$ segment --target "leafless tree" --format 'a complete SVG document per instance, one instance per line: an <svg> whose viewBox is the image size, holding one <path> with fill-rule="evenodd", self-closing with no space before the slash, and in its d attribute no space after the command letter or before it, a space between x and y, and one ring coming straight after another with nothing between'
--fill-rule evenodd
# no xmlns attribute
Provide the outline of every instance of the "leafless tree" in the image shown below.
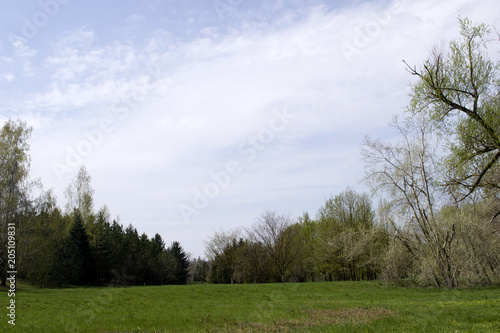
<svg viewBox="0 0 500 333"><path fill-rule="evenodd" d="M259 242L265 247L270 258L276 270L280 277L282 282L285 281L287 270L294 262L299 255L301 250L300 235L300 228L293 224L290 216L280 215L274 211L265 211L258 219L256 223L249 232L257 242Z"/></svg>
<svg viewBox="0 0 500 333"><path fill-rule="evenodd" d="M422 260L426 257L426 252L431 251L436 267L432 272L435 284L439 286L442 280L450 289L456 286L456 274L450 252L451 242L455 236L455 229L453 225L450 231L438 224L437 215L440 205L439 201L440 197L437 182L439 171L435 151L429 141L430 125L423 120L417 121L408 121L402 124L395 118L393 125L399 132L403 139L398 143L392 144L366 138L362 151L362 155L366 165L366 174L364 181L376 192L381 192L391 200L393 206L398 208L403 221L399 225L393 221L393 226L396 230L398 238L417 259ZM409 233L401 231L402 224L413 231Z"/></svg>

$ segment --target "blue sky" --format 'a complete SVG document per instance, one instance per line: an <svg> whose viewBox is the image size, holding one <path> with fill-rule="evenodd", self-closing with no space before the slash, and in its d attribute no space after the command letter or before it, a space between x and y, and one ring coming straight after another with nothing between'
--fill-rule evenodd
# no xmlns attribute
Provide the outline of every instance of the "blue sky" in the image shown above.
<svg viewBox="0 0 500 333"><path fill-rule="evenodd" d="M0 123L9 118L24 118L34 129L31 145L32 177L40 177L46 190L52 188L61 207L65 205L64 190L83 163L92 177L97 209L105 203L124 225L132 224L142 233L160 233L167 243L177 240L194 256L204 255L203 241L215 230L251 226L263 210L272 209L297 217L307 210L313 216L327 198L340 192L348 186L361 191L366 188L358 182L364 174L359 152L364 136L391 138L387 124L394 114L401 113L408 101L408 83L414 79L405 71L402 59L417 65L423 62L433 45L458 37L457 16L498 26L499 1L438 0L365 2L361 1L259 1L237 0L196 1L109 1L42 0L6 3L0 14Z"/></svg>

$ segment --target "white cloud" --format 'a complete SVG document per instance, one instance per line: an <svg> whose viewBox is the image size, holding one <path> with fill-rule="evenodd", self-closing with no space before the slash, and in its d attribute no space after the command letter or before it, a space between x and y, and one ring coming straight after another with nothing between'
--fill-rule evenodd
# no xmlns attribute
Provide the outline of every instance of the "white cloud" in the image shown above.
<svg viewBox="0 0 500 333"><path fill-rule="evenodd" d="M27 44L27 40L26 40L22 38L16 38L11 41L16 56L19 57L29 58L35 56L37 53L37 51L33 49Z"/></svg>
<svg viewBox="0 0 500 333"><path fill-rule="evenodd" d="M3 74L3 77L6 82L10 83L15 79L15 75L14 75L11 73L5 73L7 74Z"/></svg>
<svg viewBox="0 0 500 333"><path fill-rule="evenodd" d="M146 18L142 15L135 13L127 17L127 22L132 23L139 23L145 19Z"/></svg>

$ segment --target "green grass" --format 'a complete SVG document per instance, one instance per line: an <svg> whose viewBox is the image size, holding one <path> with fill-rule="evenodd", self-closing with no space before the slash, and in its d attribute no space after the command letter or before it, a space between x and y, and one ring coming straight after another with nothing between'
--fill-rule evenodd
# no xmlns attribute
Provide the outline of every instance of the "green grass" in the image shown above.
<svg viewBox="0 0 500 333"><path fill-rule="evenodd" d="M9 299L4 289L0 294L3 299L0 303L3 310L0 331L37 332L267 332L494 332L500 332L500 287L456 290L412 289L386 286L378 282L332 282L328 283L229 285L207 285L107 288L38 289L21 284L16 296L16 327L9 326L6 307Z"/></svg>

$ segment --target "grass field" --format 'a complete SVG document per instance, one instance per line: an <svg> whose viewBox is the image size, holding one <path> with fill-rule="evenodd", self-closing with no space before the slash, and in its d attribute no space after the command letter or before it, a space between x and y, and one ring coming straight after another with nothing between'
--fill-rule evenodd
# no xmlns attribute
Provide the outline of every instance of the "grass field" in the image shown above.
<svg viewBox="0 0 500 333"><path fill-rule="evenodd" d="M378 282L332 282L327 283L229 285L206 285L106 288L39 289L21 284L16 295L16 327L9 326L6 307L10 299L4 289L0 294L3 298L1 332L214 332L442 332L500 332L500 287L453 290L421 289L410 289L386 286Z"/></svg>

